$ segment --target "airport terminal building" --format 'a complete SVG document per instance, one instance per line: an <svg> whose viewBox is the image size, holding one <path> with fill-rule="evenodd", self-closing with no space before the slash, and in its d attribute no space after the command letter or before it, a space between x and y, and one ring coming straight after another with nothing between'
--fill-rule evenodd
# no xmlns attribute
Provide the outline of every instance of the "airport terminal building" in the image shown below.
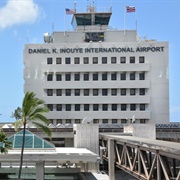
<svg viewBox="0 0 180 180"><path fill-rule="evenodd" d="M155 40L140 39L136 30L108 30L109 21L112 14L111 9L107 12L97 12L92 7L88 12L82 13L74 12L72 20L74 31L55 32L51 35L45 33L44 37L45 43L41 44L26 44L24 50L24 92L31 91L35 92L38 97L45 100L45 102L50 111L47 116L53 124L66 124L81 123L83 118L89 117L94 124L113 123L126 123L130 120L134 120L138 123L151 123L162 124L169 123L169 95L168 60L168 42L159 42Z"/></svg>

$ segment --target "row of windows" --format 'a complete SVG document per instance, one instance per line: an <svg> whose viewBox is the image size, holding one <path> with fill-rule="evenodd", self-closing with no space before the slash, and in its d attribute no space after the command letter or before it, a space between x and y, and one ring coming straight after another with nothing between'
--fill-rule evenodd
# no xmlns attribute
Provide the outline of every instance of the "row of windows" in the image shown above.
<svg viewBox="0 0 180 180"><path fill-rule="evenodd" d="M104 123L102 124L110 123L115 124L120 123L124 124L128 123L128 120L126 119L101 119L103 120L97 119L93 119L92 123L95 124ZM56 119L50 119L50 123L53 124L69 124L73 123L77 124L81 124L81 121L83 120L79 119L66 119L62 120L64 119L60 119L54 120ZM141 119L140 118L139 123L145 123L146 120L145 119Z"/></svg>
<svg viewBox="0 0 180 180"><path fill-rule="evenodd" d="M61 57L57 57L56 60L56 64L108 64L112 63L110 64L129 63L127 62L132 63L136 63L136 58L134 56L130 56L128 60L127 59L126 57L120 57L120 59L116 57L111 57L109 61L107 57L100 57L102 58L97 57L93 57L91 58L87 57L83 57L83 61L81 63L80 57L73 57L75 58L66 57L64 60L64 62L62 62L62 58ZM140 56L139 58L138 56L138 62L141 63L145 63L145 58L144 56ZM48 57L47 60L47 64L54 64L53 59L52 57Z"/></svg>
<svg viewBox="0 0 180 180"><path fill-rule="evenodd" d="M146 110L146 104L73 104L75 105L67 104L47 104L47 108L48 107L50 111L128 111L126 110L135 111L137 110L144 111Z"/></svg>
<svg viewBox="0 0 180 180"><path fill-rule="evenodd" d="M60 73L56 73L55 76L55 80L52 73L47 74L47 81L54 81L52 80L61 81L73 81L71 80L78 81L91 81L89 80L96 81L100 80L104 81L113 80L111 81L118 80L125 80L127 79L127 75L129 75L129 80L145 80L145 72L135 72L125 73L127 72L120 73L115 72L111 73L77 73L73 74L69 73L64 74Z"/></svg>
<svg viewBox="0 0 180 180"><path fill-rule="evenodd" d="M47 89L47 96L53 96L55 92L56 97L57 96L93 96L101 96L99 95L105 96L112 95L110 96L115 96L119 95L124 96L129 95L134 96L138 94L141 95L145 95L146 89L144 88L137 89L133 88L129 89L121 88L123 89L109 89L106 88L102 89L53 89Z"/></svg>

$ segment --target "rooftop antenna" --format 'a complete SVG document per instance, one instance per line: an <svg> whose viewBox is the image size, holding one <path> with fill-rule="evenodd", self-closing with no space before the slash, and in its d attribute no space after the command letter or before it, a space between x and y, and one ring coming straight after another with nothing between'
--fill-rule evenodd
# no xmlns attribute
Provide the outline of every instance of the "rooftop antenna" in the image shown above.
<svg viewBox="0 0 180 180"><path fill-rule="evenodd" d="M54 31L54 0L52 0L52 34Z"/></svg>
<svg viewBox="0 0 180 180"><path fill-rule="evenodd" d="M74 11L76 14L76 2L74 2Z"/></svg>

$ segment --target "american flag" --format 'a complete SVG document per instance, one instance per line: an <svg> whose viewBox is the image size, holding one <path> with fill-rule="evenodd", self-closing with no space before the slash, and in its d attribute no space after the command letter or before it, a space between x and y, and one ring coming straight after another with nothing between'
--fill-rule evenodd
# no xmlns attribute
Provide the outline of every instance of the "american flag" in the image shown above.
<svg viewBox="0 0 180 180"><path fill-rule="evenodd" d="M126 12L135 12L136 10L134 6L126 6Z"/></svg>
<svg viewBox="0 0 180 180"><path fill-rule="evenodd" d="M66 14L74 14L74 10L72 9L67 9L66 7L65 12L66 10Z"/></svg>

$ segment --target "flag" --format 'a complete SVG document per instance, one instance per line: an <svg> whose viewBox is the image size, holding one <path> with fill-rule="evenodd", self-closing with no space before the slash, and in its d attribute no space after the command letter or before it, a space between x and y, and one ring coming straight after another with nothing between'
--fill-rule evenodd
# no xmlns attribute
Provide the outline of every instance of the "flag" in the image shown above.
<svg viewBox="0 0 180 180"><path fill-rule="evenodd" d="M74 10L72 9L67 9L66 7L65 12L66 10L66 14L74 14Z"/></svg>
<svg viewBox="0 0 180 180"><path fill-rule="evenodd" d="M126 12L130 13L131 12L135 12L136 10L134 6L126 6Z"/></svg>

